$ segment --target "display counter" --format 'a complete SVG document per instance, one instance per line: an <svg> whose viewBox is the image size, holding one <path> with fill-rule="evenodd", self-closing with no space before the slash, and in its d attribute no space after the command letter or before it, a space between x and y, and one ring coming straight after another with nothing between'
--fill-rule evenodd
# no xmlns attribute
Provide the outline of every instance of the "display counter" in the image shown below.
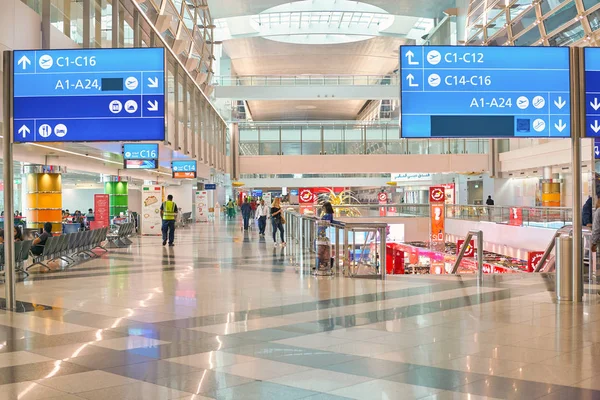
<svg viewBox="0 0 600 400"><path fill-rule="evenodd" d="M410 242L408 243L402 243L388 244L388 248L393 248L398 256L402 258L403 264L403 273L408 274L441 274L450 273L457 257L457 247L455 243L445 243L445 251L435 251L430 249L428 243L424 242ZM516 273L527 272L528 264L526 260L522 260L486 251L484 251L483 269L485 273ZM475 273L477 270L477 262L475 258L465 258L460 262L459 273Z"/></svg>

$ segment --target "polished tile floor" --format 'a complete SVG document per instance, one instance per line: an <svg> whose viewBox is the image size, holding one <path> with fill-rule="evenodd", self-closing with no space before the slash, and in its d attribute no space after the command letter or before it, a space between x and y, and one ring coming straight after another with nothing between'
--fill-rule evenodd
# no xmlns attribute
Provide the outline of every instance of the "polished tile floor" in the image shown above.
<svg viewBox="0 0 600 400"><path fill-rule="evenodd" d="M17 296L29 311L17 313L0 311L0 399L103 399L313 399L537 399L600 399L600 303L596 287L582 305L556 305L553 300L553 276L488 276L480 286L472 277L391 277L387 280L313 277L289 257L290 248L274 248L270 239L260 239L255 230L244 235L238 222L218 222L213 225L195 225L177 230L176 248L160 247L160 238L138 238L130 249L112 251L103 257L60 272L32 275L29 280L17 284Z"/></svg>

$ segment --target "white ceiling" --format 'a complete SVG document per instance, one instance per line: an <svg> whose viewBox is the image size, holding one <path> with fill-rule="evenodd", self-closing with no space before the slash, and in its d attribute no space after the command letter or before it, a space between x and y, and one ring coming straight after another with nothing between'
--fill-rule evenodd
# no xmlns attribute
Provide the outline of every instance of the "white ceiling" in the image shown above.
<svg viewBox="0 0 600 400"><path fill-rule="evenodd" d="M309 45L282 43L258 37L228 40L223 43L224 50L231 59L233 69L237 75L292 75L315 74L340 75L379 75L391 73L398 65L398 47L406 42L406 39L391 37L377 37L364 41L341 44L319 45ZM337 100L293 101L250 101L249 106L253 120L312 120L325 119L348 120L356 119L358 112L369 99L346 101ZM297 107L314 106L314 110L298 109Z"/></svg>
<svg viewBox="0 0 600 400"><path fill-rule="evenodd" d="M389 37L377 37L363 41L351 43L327 45L308 45L281 43L258 37L225 41L223 45L225 51L232 61L233 68L238 75L280 75L313 74L335 74L376 75L390 73L398 66L398 50L399 46L406 43L405 39Z"/></svg>
<svg viewBox="0 0 600 400"><path fill-rule="evenodd" d="M456 7L456 0L361 0L361 2L376 6L392 14L399 15L427 18L435 18L440 16L442 12L450 8ZM288 0L208 0L210 12L213 19L257 14L275 6L285 4L291 2Z"/></svg>
<svg viewBox="0 0 600 400"><path fill-rule="evenodd" d="M319 101L252 101L248 103L254 121L280 121L285 120L290 121L319 120L353 120L364 105L365 100L321 100Z"/></svg>

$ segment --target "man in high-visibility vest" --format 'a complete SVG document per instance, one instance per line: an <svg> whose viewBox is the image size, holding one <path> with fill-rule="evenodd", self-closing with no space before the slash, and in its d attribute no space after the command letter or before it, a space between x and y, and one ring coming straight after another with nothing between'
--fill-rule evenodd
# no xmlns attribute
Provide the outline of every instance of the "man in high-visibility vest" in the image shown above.
<svg viewBox="0 0 600 400"><path fill-rule="evenodd" d="M174 246L175 225L178 209L176 204L173 200L173 196L168 194L167 200L161 206L160 210L160 214L162 218L162 228L163 246L167 244L167 237L168 239L169 246Z"/></svg>

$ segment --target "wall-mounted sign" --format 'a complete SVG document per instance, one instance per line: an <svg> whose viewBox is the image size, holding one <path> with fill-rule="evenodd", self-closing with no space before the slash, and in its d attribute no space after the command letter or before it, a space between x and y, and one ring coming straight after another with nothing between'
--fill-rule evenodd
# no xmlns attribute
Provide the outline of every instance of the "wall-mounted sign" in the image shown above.
<svg viewBox="0 0 600 400"><path fill-rule="evenodd" d="M128 48L124 49L86 49L14 51L14 142L73 142L165 140L164 81L164 48Z"/></svg>
<svg viewBox="0 0 600 400"><path fill-rule="evenodd" d="M218 185L215 184L205 184L204 186L205 190L216 190L216 186Z"/></svg>
<svg viewBox="0 0 600 400"><path fill-rule="evenodd" d="M409 182L420 181L430 181L432 178L432 174L428 173L392 173L391 176L391 180L396 182L411 181Z"/></svg>
<svg viewBox="0 0 600 400"><path fill-rule="evenodd" d="M453 138L469 137L490 138L513 137L571 137L570 118L570 63L568 47L460 46L402 46L400 50L401 76L401 138ZM600 112L598 115L598 132L600 132Z"/></svg>
<svg viewBox="0 0 600 400"><path fill-rule="evenodd" d="M195 160L178 160L176 161L172 161L171 165L172 169L173 177L179 179L192 178L190 179L196 178L197 164Z"/></svg>
<svg viewBox="0 0 600 400"><path fill-rule="evenodd" d="M472 239L469 244L468 244L464 254L464 257L468 258L472 258L475 257L475 251L474 242ZM465 242L465 240L460 239L458 240L457 241L457 256L461 249Z"/></svg>

